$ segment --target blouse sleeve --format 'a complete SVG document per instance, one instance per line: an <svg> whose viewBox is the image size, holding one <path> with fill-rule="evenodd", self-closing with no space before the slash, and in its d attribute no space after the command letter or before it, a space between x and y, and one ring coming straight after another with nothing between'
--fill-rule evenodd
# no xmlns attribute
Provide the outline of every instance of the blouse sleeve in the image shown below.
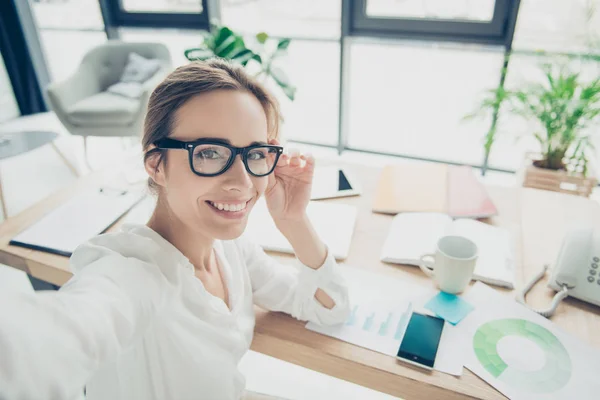
<svg viewBox="0 0 600 400"><path fill-rule="evenodd" d="M13 400L26 399L67 399L80 398L85 384L102 363L113 359L145 331L160 302L161 291L159 287L162 275L157 267L137 260L120 257L104 257L87 266L58 291L0 294L0 398Z"/></svg>
<svg viewBox="0 0 600 400"><path fill-rule="evenodd" d="M281 311L287 313L300 320L309 321L325 325L331 325L344 322L349 314L348 291L335 259L329 252L322 266L316 270L304 265L297 260L298 268L293 266L280 263L266 254L259 246L245 239L239 239L245 259L251 282L255 304L272 311ZM315 297L315 292L319 288L329 295L336 304L332 309L325 308Z"/></svg>

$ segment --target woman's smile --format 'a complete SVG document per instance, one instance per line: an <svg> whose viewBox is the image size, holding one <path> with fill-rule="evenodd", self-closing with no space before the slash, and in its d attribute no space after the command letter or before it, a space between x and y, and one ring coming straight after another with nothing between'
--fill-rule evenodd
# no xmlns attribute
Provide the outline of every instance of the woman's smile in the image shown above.
<svg viewBox="0 0 600 400"><path fill-rule="evenodd" d="M251 203L254 197L249 199L235 200L219 200L215 201L207 200L205 202L209 207L212 211L221 217L228 219L243 219L247 214L251 208Z"/></svg>

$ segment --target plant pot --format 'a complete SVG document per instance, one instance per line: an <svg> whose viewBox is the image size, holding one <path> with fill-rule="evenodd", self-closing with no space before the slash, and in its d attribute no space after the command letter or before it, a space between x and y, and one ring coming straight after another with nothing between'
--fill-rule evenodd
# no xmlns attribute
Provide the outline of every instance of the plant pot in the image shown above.
<svg viewBox="0 0 600 400"><path fill-rule="evenodd" d="M525 155L525 162L521 172L522 182L522 186L533 188L577 195L587 197L589 197L593 189L597 184L597 179L592 176L585 176L579 172L571 172L563 170L553 170L536 167L533 162L540 159L539 154L529 153Z"/></svg>

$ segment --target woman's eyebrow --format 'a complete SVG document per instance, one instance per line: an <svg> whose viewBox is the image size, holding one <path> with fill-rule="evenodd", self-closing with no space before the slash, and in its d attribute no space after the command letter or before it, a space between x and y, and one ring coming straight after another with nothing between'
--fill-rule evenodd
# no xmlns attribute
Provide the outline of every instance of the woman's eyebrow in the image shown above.
<svg viewBox="0 0 600 400"><path fill-rule="evenodd" d="M204 137L200 137L193 140L195 141L204 140L208 140L212 141L229 145L231 145L231 141L227 139L219 138ZM269 143L262 141L253 141L253 142L249 144L249 146L260 145L266 145Z"/></svg>
<svg viewBox="0 0 600 400"><path fill-rule="evenodd" d="M230 140L221 138L203 137L199 137L195 139L192 142L204 140L208 140L225 144L230 145L232 145L231 144Z"/></svg>

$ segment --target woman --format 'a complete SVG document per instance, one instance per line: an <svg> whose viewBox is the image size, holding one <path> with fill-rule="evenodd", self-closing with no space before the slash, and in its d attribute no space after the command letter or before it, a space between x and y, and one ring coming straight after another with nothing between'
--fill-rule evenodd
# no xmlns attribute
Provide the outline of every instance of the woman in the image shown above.
<svg viewBox="0 0 600 400"><path fill-rule="evenodd" d="M70 259L74 277L57 292L29 294L2 300L0 307L0 399L76 399L85 386L88 400L153 399L237 399L244 396L244 378L237 369L237 363L250 346L254 325L253 303L270 310L286 312L299 319L325 324L342 323L348 314L347 292L334 260L316 234L305 213L310 196L314 159L296 154L285 156L277 142L279 114L277 104L264 88L247 76L243 69L215 59L205 63L194 63L178 68L155 89L149 101L143 143L150 186L157 196L157 207L146 226L125 226L121 232L101 235L80 246ZM246 226L249 212L263 193L276 226L290 242L300 264L299 269L277 263L255 245L240 237Z"/></svg>

